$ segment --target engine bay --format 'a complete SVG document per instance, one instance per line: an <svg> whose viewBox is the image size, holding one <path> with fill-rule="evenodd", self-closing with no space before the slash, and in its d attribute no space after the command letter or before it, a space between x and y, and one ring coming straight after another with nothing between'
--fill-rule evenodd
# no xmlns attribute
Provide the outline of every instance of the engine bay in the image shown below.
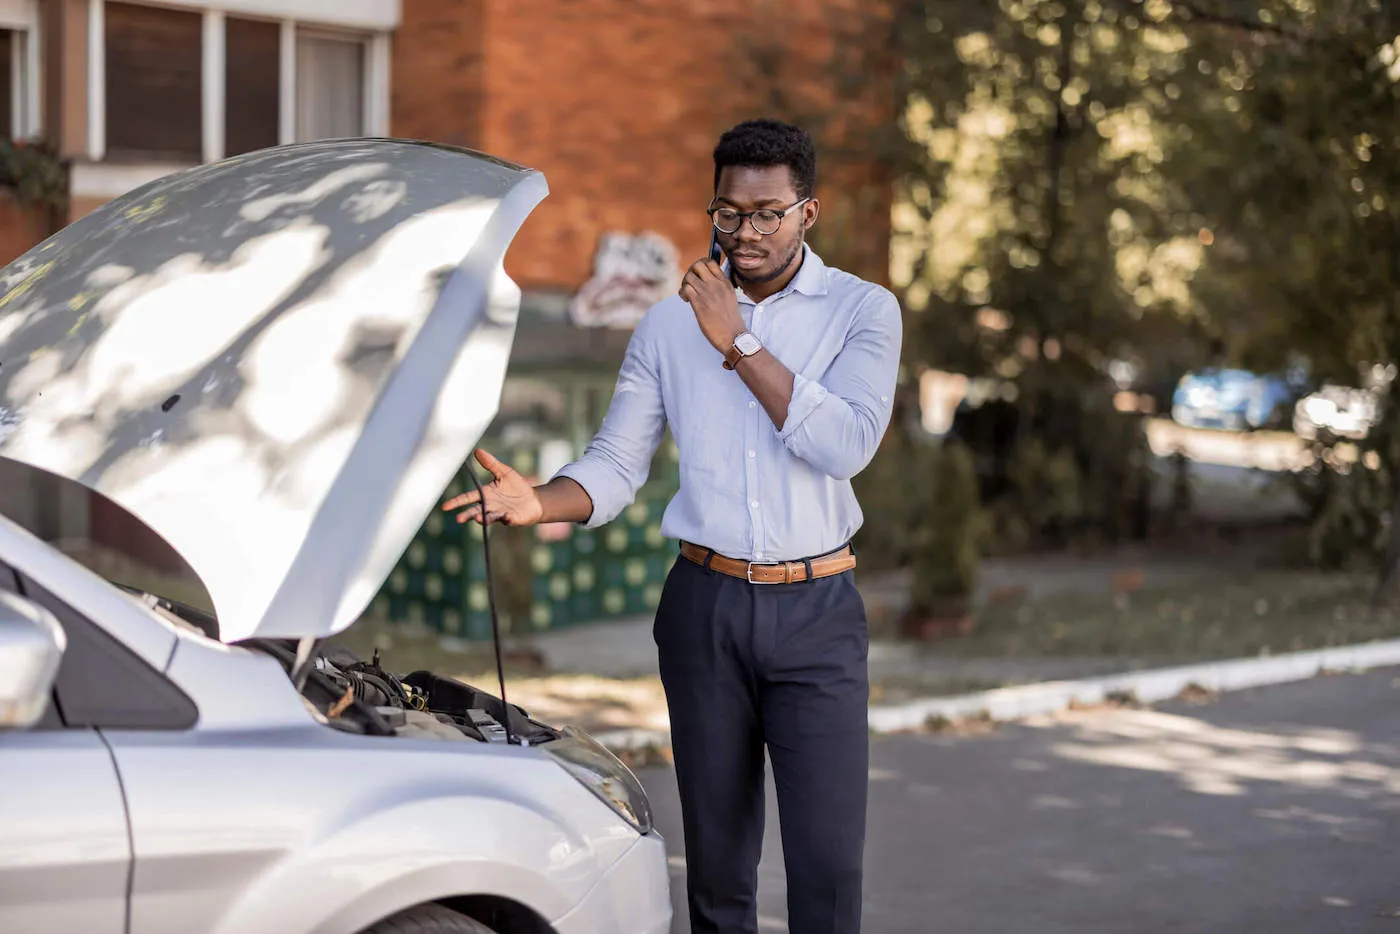
<svg viewBox="0 0 1400 934"><path fill-rule="evenodd" d="M532 719L519 705L506 705L497 697L470 684L425 670L399 675L382 668L378 651L366 662L344 648L332 645L316 650L301 693L307 704L326 725L349 732L454 741L511 742L535 745L559 738L560 731ZM257 639L240 644L274 656L291 676L296 656L296 644L290 641Z"/></svg>
<svg viewBox="0 0 1400 934"><path fill-rule="evenodd" d="M341 647L331 647L315 657L314 667L344 692L323 713L330 722L342 717L352 700L370 708L392 728L395 735L456 740L466 739L503 743L511 739L532 745L558 738L558 732L529 718L528 713L517 705L504 705L498 697L467 683L422 670L398 676L381 667L378 650L367 663Z"/></svg>
<svg viewBox="0 0 1400 934"><path fill-rule="evenodd" d="M378 649L368 662L341 646L322 644L315 649L300 694L318 720L335 729L368 735L535 745L560 738L562 732L530 718L526 710L467 683L425 670L394 674L382 667ZM173 622L217 640L217 619L202 610L155 595L118 585ZM291 678L296 663L297 641L259 638L240 642L241 646L274 657Z"/></svg>

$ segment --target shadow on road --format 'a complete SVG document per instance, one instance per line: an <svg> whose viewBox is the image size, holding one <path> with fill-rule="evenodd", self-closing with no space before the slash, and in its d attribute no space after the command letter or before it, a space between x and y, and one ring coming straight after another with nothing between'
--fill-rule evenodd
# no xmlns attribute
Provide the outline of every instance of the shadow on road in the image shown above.
<svg viewBox="0 0 1400 934"><path fill-rule="evenodd" d="M1400 670L1344 675L1227 695L1203 706L1177 702L1154 710L1111 709L1076 712L974 736L906 735L873 738L864 928L880 934L1067 932L1400 932L1400 896L1393 874L1400 838ZM684 916L684 865L673 777L663 770L644 773L672 853L676 932L689 931ZM760 879L760 930L784 931L784 888L774 802L770 793L770 827Z"/></svg>

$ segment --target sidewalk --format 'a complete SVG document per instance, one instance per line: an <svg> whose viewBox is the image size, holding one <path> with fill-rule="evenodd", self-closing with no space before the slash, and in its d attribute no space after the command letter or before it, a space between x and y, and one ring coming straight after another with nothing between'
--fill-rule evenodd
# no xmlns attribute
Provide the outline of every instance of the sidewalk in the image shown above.
<svg viewBox="0 0 1400 934"><path fill-rule="evenodd" d="M668 723L652 634L651 616L581 626L516 638L511 644L541 658L545 675L511 680L511 699L543 718L575 723L592 731L642 730L664 732ZM907 605L909 572L857 575L872 629L869 659L872 707L918 703L924 700L1021 685L1068 681L1161 667L1165 660L1116 656L1028 657L960 657L943 643L917 643L890 638L895 621ZM1074 554L985 561L973 603L980 606L1011 593L1025 601L1063 593L1109 594L1129 580L1135 589L1227 576L1259 559L1250 549L1233 548L1229 562L1207 549L1151 550L1137 546L1086 558Z"/></svg>
<svg viewBox="0 0 1400 934"><path fill-rule="evenodd" d="M1155 549L1133 546L1086 558L1067 553L1011 559L984 560L972 604L979 607L1001 595L1015 593L1020 599L1033 600L1068 592L1109 594L1130 578L1134 588L1149 588L1199 578L1227 576L1260 560L1259 547L1232 547L1230 562L1222 563L1220 555L1204 549ZM908 606L909 570L863 574L857 570L857 585L864 599L872 633L870 663L872 681L886 676L904 679L927 673L938 679L965 675L984 680L1034 680L1100 673L1106 661L1116 670L1124 665L1124 659L1081 658L997 659L940 658L937 644L919 644L887 638L891 624ZM656 648L652 638L653 617L641 617L589 624L515 638L514 645L541 653L548 671L633 679L657 674ZM1129 662L1151 663L1146 659Z"/></svg>

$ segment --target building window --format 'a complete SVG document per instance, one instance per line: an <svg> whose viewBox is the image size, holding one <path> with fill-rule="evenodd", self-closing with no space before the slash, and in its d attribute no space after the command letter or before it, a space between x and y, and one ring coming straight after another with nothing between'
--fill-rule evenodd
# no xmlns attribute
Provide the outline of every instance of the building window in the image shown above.
<svg viewBox="0 0 1400 934"><path fill-rule="evenodd" d="M212 161L280 144L319 139L387 135L389 126L390 35L399 22L399 0L363 0L335 5L326 0L88 0L88 161L74 165L69 188L75 197L111 199L177 166ZM34 0L0 0L0 15L8 4ZM23 26L0 17L0 28Z"/></svg>
<svg viewBox="0 0 1400 934"><path fill-rule="evenodd" d="M0 89L0 138L17 140L37 136L41 131L39 116L37 45L34 26L19 26L20 21L8 16L0 16Z"/></svg>
<svg viewBox="0 0 1400 934"><path fill-rule="evenodd" d="M297 38L296 71L296 140L303 141L364 136L366 66L366 43L360 40L300 32Z"/></svg>
<svg viewBox="0 0 1400 934"><path fill-rule="evenodd" d="M128 159L198 162L202 154L202 107L203 21L201 13L118 2L105 3L104 51L105 55L105 135L108 155Z"/></svg>
<svg viewBox="0 0 1400 934"><path fill-rule="evenodd" d="M278 23L229 17L226 21L225 96L225 124L224 155L231 156L277 145L280 139L281 28Z"/></svg>

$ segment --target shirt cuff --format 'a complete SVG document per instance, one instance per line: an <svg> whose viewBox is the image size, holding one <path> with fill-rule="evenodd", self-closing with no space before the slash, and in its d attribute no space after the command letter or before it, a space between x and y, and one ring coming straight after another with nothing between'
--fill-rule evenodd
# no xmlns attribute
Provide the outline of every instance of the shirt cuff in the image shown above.
<svg viewBox="0 0 1400 934"><path fill-rule="evenodd" d="M616 479L610 476L607 469L599 465L585 460L581 460L568 464L556 473L555 477L566 477L578 483L586 492L592 503L592 511L588 519L580 525L586 529L595 529L611 521L622 508L613 489L617 483Z"/></svg>
<svg viewBox="0 0 1400 934"><path fill-rule="evenodd" d="M780 434L781 438L785 440L824 402L829 393L824 386L799 374L794 374L793 394L789 404L787 416Z"/></svg>

